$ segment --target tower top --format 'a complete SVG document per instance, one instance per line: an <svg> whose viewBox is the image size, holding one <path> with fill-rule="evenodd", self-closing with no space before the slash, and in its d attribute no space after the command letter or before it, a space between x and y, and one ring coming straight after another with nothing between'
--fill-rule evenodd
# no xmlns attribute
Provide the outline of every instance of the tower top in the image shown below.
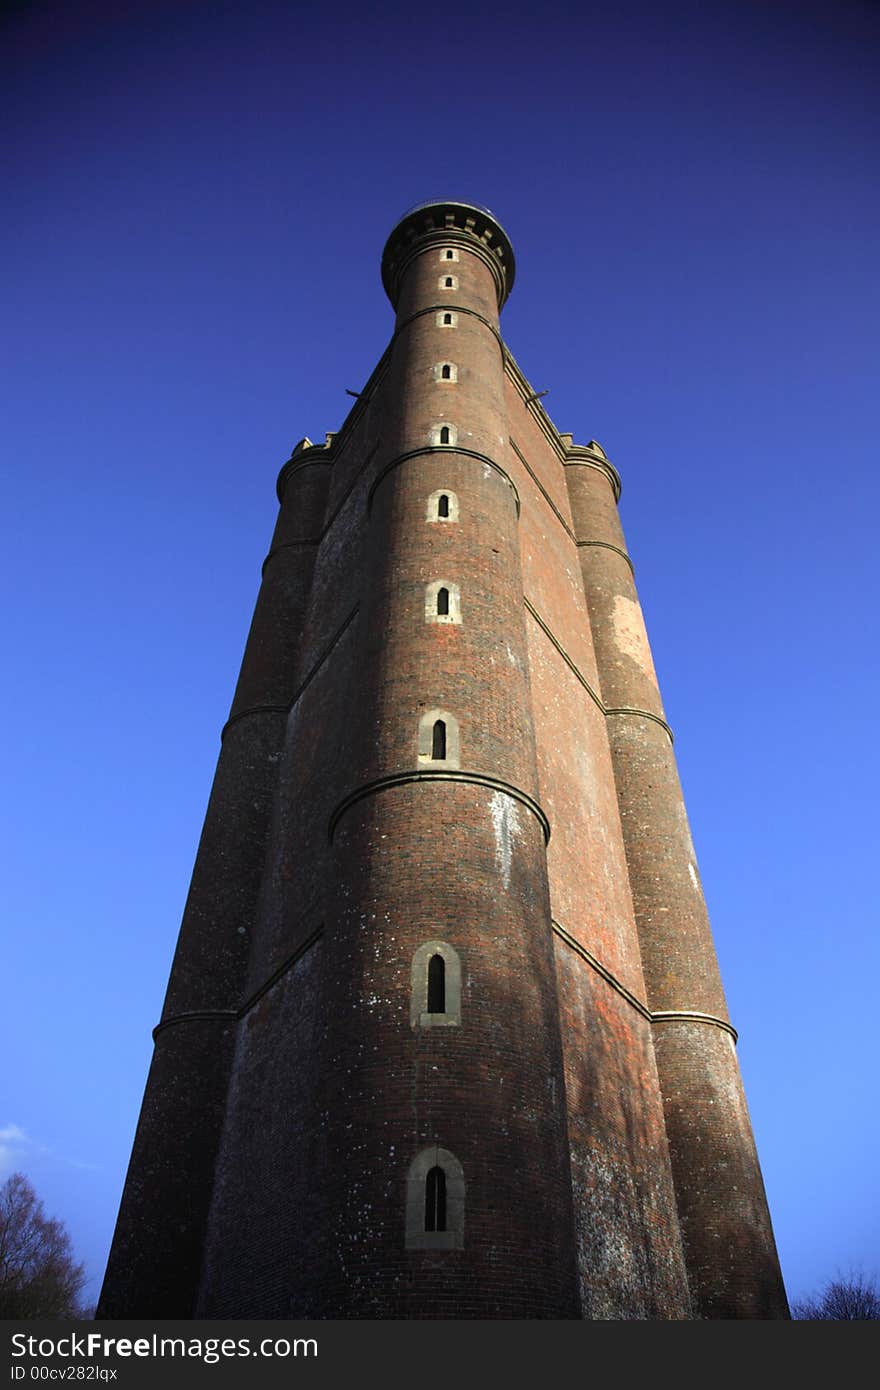
<svg viewBox="0 0 880 1390"><path fill-rule="evenodd" d="M514 283L515 264L512 246L508 235L490 210L477 204L448 200L431 200L415 205L397 222L388 239L382 256L382 283L392 303L396 309L401 275L411 259L432 244L457 244L478 255L491 267L496 282L499 310L503 305Z"/></svg>

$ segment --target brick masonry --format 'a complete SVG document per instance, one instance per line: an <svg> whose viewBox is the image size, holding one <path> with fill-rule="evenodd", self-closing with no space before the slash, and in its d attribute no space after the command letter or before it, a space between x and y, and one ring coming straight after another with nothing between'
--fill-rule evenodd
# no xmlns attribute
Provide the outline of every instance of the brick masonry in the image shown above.
<svg viewBox="0 0 880 1390"><path fill-rule="evenodd" d="M397 314L393 339L340 432L319 446L303 440L279 475L279 514L211 796L98 1314L102 1316L667 1319L788 1316L781 1278L672 751L617 511L618 476L595 441L579 447L553 427L500 337L498 315L514 279L513 253L499 223L470 204L429 204L400 221L386 246L382 276ZM419 1026L425 1000L413 1002L414 957L429 941L445 942L461 966L460 1011L442 1027ZM438 1153L447 1155L450 1229L413 1236L406 1195ZM455 765L419 759L419 719L439 709L456 718L459 742ZM450 586L457 621L433 621L437 586ZM456 499L450 520L433 524L428 500L446 491Z"/></svg>

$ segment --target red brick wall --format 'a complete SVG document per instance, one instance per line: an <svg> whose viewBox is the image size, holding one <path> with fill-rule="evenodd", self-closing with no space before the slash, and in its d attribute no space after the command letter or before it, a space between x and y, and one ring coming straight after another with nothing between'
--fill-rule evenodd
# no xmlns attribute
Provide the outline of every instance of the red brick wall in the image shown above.
<svg viewBox="0 0 880 1390"><path fill-rule="evenodd" d="M530 605L528 620L531 703L537 739L540 797L553 827L547 854L553 920L644 1006L645 990L608 735L561 450L540 427L534 408L527 407L513 372L508 379L511 471L523 500L520 535L525 596ZM579 1269L584 1317L687 1317L690 1307L649 1022L592 964L557 935L556 947Z"/></svg>

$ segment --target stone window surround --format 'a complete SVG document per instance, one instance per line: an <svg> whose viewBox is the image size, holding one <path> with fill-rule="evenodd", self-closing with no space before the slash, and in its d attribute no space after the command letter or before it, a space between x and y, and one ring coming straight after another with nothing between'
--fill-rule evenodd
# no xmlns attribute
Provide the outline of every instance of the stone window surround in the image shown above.
<svg viewBox="0 0 880 1390"><path fill-rule="evenodd" d="M462 1166L452 1153L434 1143L421 1151L413 1160L407 1173L406 1193L405 1249L451 1250L463 1248L465 1185ZM427 1175L435 1167L441 1167L446 1177L446 1231L425 1231L425 1191Z"/></svg>
<svg viewBox="0 0 880 1390"><path fill-rule="evenodd" d="M419 765L437 768L456 769L460 768L460 737L458 719L446 709L434 708L425 712L419 719L417 756ZM446 725L446 757L441 760L432 758L434 723L441 719Z"/></svg>
<svg viewBox="0 0 880 1390"><path fill-rule="evenodd" d="M446 420L434 421L430 428L429 445L433 447L454 448L458 441L458 428L453 422ZM448 439L442 441L441 436L443 429L448 430Z"/></svg>
<svg viewBox="0 0 880 1390"><path fill-rule="evenodd" d="M460 592L458 585L446 579L439 579L427 584L425 592L425 621L431 623L458 625L462 623ZM444 614L438 613L437 608L439 590L445 588L448 592L448 612Z"/></svg>
<svg viewBox="0 0 880 1390"><path fill-rule="evenodd" d="M413 955L411 971L411 998L410 1021L413 1028L440 1028L457 1027L461 1025L461 996L462 974L460 959L456 950L449 943L436 939L422 943ZM443 959L445 967L445 1011L441 1013L429 1013L427 1009L428 991L428 972L430 960L436 954Z"/></svg>
<svg viewBox="0 0 880 1390"><path fill-rule="evenodd" d="M430 494L427 500L426 521L433 523L440 523L459 522L459 500L457 494L448 488L441 488ZM439 499L444 496L448 498L448 516L439 516Z"/></svg>

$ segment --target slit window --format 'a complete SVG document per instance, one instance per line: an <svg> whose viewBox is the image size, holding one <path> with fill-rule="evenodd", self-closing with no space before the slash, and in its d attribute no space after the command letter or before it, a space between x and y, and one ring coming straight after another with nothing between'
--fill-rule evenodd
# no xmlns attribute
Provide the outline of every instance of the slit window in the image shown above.
<svg viewBox="0 0 880 1390"><path fill-rule="evenodd" d="M438 421L432 425L426 442L432 447L445 446L456 447L458 440L458 427L454 423Z"/></svg>
<svg viewBox="0 0 880 1390"><path fill-rule="evenodd" d="M428 978L427 1012L431 1014L445 1014L445 961L441 955L435 953L429 961Z"/></svg>
<svg viewBox="0 0 880 1390"><path fill-rule="evenodd" d="M454 284L453 277L447 275L445 282L445 287L452 288Z"/></svg>
<svg viewBox="0 0 880 1390"><path fill-rule="evenodd" d="M442 1232L446 1230L446 1174L441 1166L435 1165L427 1174L425 1182L425 1232Z"/></svg>
<svg viewBox="0 0 880 1390"><path fill-rule="evenodd" d="M448 260L454 260L454 251L450 249L446 249L445 258Z"/></svg>
<svg viewBox="0 0 880 1390"><path fill-rule="evenodd" d="M447 363L442 365L441 374L441 379L446 380L451 380L451 365Z"/></svg>
<svg viewBox="0 0 880 1390"><path fill-rule="evenodd" d="M417 737L417 761L419 765L441 765L447 769L458 769L460 765L460 733L457 719L453 713L442 708L433 708L424 712L419 719Z"/></svg>
<svg viewBox="0 0 880 1390"><path fill-rule="evenodd" d="M439 578L426 586L424 615L426 622L457 625L462 623L461 597L459 586L448 579ZM430 730L434 720L444 712L439 707L434 713L428 728L428 747L430 747ZM433 513L436 514L436 504Z"/></svg>
<svg viewBox="0 0 880 1390"><path fill-rule="evenodd" d="M444 721L439 719L433 724L432 739L432 760L446 760L446 725Z"/></svg>
<svg viewBox="0 0 880 1390"><path fill-rule="evenodd" d="M439 488L426 498L425 518L428 523L450 523L459 521L459 499L456 493L447 488Z"/></svg>
<svg viewBox="0 0 880 1390"><path fill-rule="evenodd" d="M461 1026L462 967L460 959L456 951L449 943L434 939L422 943L413 955L411 974L410 1023L413 1028L426 1029L456 1028Z"/></svg>
<svg viewBox="0 0 880 1390"><path fill-rule="evenodd" d="M464 1248L465 1184L462 1166L453 1153L437 1144L432 1144L412 1158L406 1177L405 1248L410 1249L449 1251Z"/></svg>

